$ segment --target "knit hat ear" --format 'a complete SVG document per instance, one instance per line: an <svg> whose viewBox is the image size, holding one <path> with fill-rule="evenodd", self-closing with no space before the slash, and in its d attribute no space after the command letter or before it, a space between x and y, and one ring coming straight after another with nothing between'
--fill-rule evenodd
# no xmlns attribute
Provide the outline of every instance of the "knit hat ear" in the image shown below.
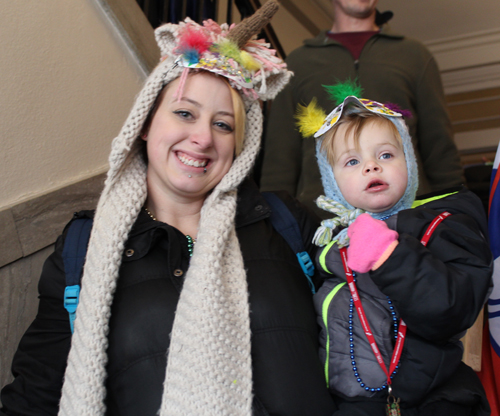
<svg viewBox="0 0 500 416"><path fill-rule="evenodd" d="M174 56L174 50L178 44L176 39L179 26L180 25L168 23L170 24L165 24L159 27L155 30L155 38L161 53L162 57L166 58L170 56Z"/></svg>

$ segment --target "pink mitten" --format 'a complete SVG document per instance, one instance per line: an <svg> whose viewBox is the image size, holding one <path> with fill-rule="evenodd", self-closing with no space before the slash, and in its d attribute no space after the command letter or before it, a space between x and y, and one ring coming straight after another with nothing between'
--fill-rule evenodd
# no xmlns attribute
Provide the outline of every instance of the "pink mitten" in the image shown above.
<svg viewBox="0 0 500 416"><path fill-rule="evenodd" d="M354 222L348 227L349 245L347 250L348 258L348 266L353 270L362 273L377 269L390 255L398 243L398 232L390 230L384 221L373 219L368 213L359 215Z"/></svg>

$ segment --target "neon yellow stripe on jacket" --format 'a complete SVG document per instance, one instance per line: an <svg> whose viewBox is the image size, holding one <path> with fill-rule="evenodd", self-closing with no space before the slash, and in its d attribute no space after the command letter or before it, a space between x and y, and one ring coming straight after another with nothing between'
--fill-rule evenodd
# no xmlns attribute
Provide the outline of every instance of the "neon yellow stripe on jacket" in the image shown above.
<svg viewBox="0 0 500 416"><path fill-rule="evenodd" d="M328 311L332 300L341 288L343 286L347 283L345 282L339 284L328 294L323 303L322 308L322 317L326 331L327 337L326 347L325 372L326 382L328 388L329 386L329 348L330 336L328 328Z"/></svg>
<svg viewBox="0 0 500 416"><path fill-rule="evenodd" d="M451 193L440 195L422 200L417 200L413 203L411 208L416 208L427 203L444 198L445 197L458 193L458 191L456 191Z"/></svg>
<svg viewBox="0 0 500 416"><path fill-rule="evenodd" d="M326 256L329 251L332 247L337 241L338 240L333 240L335 241L331 241L328 245L327 244L324 248L319 257L319 260L320 264L324 271L325 271L330 274L332 274L333 273L329 271L326 266Z"/></svg>

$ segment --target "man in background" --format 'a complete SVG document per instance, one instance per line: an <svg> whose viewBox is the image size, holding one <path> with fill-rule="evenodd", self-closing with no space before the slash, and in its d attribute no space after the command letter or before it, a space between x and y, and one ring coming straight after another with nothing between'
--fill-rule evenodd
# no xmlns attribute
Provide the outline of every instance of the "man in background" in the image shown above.
<svg viewBox="0 0 500 416"><path fill-rule="evenodd" d="M298 104L306 105L316 96L318 103L327 113L337 105L329 100L322 85L330 85L348 80L357 81L363 89L363 95L380 102L397 104L401 109L411 111L412 117L406 119L416 152L419 171L419 195L463 184L462 170L457 150L455 146L438 67L430 52L418 41L390 32L387 23L392 17L392 12L379 13L376 9L378 0L332 0L334 20L331 30L321 32L316 38L306 40L302 46L292 52L286 60L289 67L295 74L290 83L274 100L267 125L261 183L261 190L285 190L324 217L327 213L317 208L313 202L323 191L318 167L315 160L314 139L302 139L295 126L294 115Z"/></svg>

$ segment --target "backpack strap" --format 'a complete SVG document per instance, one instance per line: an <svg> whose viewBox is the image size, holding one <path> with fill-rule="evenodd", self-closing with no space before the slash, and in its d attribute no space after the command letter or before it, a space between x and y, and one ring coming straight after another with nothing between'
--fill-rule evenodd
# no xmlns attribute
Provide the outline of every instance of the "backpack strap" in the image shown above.
<svg viewBox="0 0 500 416"><path fill-rule="evenodd" d="M79 302L80 286L81 279L93 220L88 218L80 218L72 221L67 232L65 240L62 254L66 279L66 286L64 296L64 308L68 311L70 324L72 334L74 331L74 321L76 317L76 310Z"/></svg>
<svg viewBox="0 0 500 416"><path fill-rule="evenodd" d="M272 209L270 219L275 230L282 236L292 249L296 255L299 263L308 281L309 286L313 294L315 293L315 287L311 278L314 274L314 265L309 255L305 249L298 223L296 219L282 200L275 194L271 192L262 192L262 194Z"/></svg>

